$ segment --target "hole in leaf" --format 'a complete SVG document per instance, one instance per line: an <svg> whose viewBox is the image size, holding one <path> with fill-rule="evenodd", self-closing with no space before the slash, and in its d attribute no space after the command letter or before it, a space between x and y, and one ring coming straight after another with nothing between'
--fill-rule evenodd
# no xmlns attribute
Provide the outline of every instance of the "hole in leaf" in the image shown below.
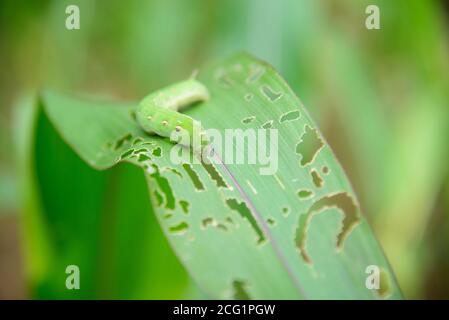
<svg viewBox="0 0 449 320"><path fill-rule="evenodd" d="M204 191L205 189L203 184L200 179L198 175L193 169L191 165L187 163L184 163L182 166L187 173L191 180L194 185L194 186L197 191Z"/></svg>
<svg viewBox="0 0 449 320"><path fill-rule="evenodd" d="M206 228L211 225L212 225L213 227L215 221L215 224L216 224L215 220L212 218L211 217L207 217L202 220L202 225L205 229Z"/></svg>
<svg viewBox="0 0 449 320"><path fill-rule="evenodd" d="M188 214L189 212L189 202L185 200L180 200L179 203L183 212L185 213L183 214Z"/></svg>
<svg viewBox="0 0 449 320"><path fill-rule="evenodd" d="M313 191L306 189L300 189L302 190L298 190L297 194L299 198L304 199L305 199L309 198L313 196Z"/></svg>
<svg viewBox="0 0 449 320"><path fill-rule="evenodd" d="M145 148L139 148L141 149L137 149L134 151L134 155L135 153L136 155L142 153L149 151Z"/></svg>
<svg viewBox="0 0 449 320"><path fill-rule="evenodd" d="M280 92L275 92L270 86L266 85L262 85L261 87L261 91L264 95L267 98L272 102L276 101L277 100L282 97L283 94Z"/></svg>
<svg viewBox="0 0 449 320"><path fill-rule="evenodd" d="M251 299L248 293L247 292L247 283L243 281L239 280L234 280L232 284L234 293L233 296L234 299L239 300L249 300Z"/></svg>
<svg viewBox="0 0 449 320"><path fill-rule="evenodd" d="M170 227L169 228L169 232L181 235L186 233L189 227L189 226L186 222L182 222L174 226Z"/></svg>
<svg viewBox="0 0 449 320"><path fill-rule="evenodd" d="M254 121L256 118L255 116L252 116L244 118L242 120L243 125L244 124L248 124Z"/></svg>
<svg viewBox="0 0 449 320"><path fill-rule="evenodd" d="M316 129L313 129L308 125L305 126L305 131L301 138L301 141L297 144L296 149L296 153L302 156L300 161L302 167L312 162L319 151L324 145L323 141L320 138Z"/></svg>
<svg viewBox="0 0 449 320"><path fill-rule="evenodd" d="M169 219L174 215L171 213L166 213L163 215L163 219Z"/></svg>
<svg viewBox="0 0 449 320"><path fill-rule="evenodd" d="M279 120L280 124L281 123L289 121L293 121L296 120L300 118L300 114L299 110L294 110L289 112L288 112L282 115L281 116Z"/></svg>
<svg viewBox="0 0 449 320"><path fill-rule="evenodd" d="M290 212L290 208L286 206L282 208L282 214L286 217L288 216Z"/></svg>
<svg viewBox="0 0 449 320"><path fill-rule="evenodd" d="M155 197L157 206L160 207L163 203L163 198L161 194L156 190L154 190L154 192L153 192Z"/></svg>
<svg viewBox="0 0 449 320"><path fill-rule="evenodd" d="M315 169L312 169L311 172L312 179L314 184L317 188L319 188L323 186L323 180L319 174Z"/></svg>
<svg viewBox="0 0 449 320"><path fill-rule="evenodd" d="M138 158L138 162L142 162L146 161L151 160L151 158L145 154L144 153L140 153L142 154L139 154Z"/></svg>
<svg viewBox="0 0 449 320"><path fill-rule="evenodd" d="M157 157L161 157L162 151L163 150L159 147L157 147L153 149L152 154L152 155Z"/></svg>
<svg viewBox="0 0 449 320"><path fill-rule="evenodd" d="M246 219L250 224L253 229L256 233L258 238L256 243L260 244L265 241L265 236L262 230L259 226L257 222L251 213L245 202L243 202L239 203L236 199L227 199L226 202L229 208L236 211L240 214L242 218Z"/></svg>
<svg viewBox="0 0 449 320"><path fill-rule="evenodd" d="M120 157L121 161L122 160L125 158L129 157L131 154L132 156L132 154L134 150L132 149L129 150L123 153Z"/></svg>
<svg viewBox="0 0 449 320"><path fill-rule="evenodd" d="M264 129L269 129L273 127L273 123L274 121L272 120L270 120L266 122L261 126Z"/></svg>
<svg viewBox="0 0 449 320"><path fill-rule="evenodd" d="M166 203L165 207L172 210L175 209L175 200L173 192L168 181L165 177L161 176L158 169L155 165L153 165L154 171L151 175L156 181L160 189L164 195L165 197Z"/></svg>
<svg viewBox="0 0 449 320"><path fill-rule="evenodd" d="M215 167L210 163L206 163L202 161L202 164L211 178L216 183L217 187L228 188L228 186L220 174Z"/></svg>
<svg viewBox="0 0 449 320"><path fill-rule="evenodd" d="M267 220L267 224L271 226L274 226L276 223L275 219L271 218L268 218Z"/></svg>
<svg viewBox="0 0 449 320"><path fill-rule="evenodd" d="M205 230L206 229L210 226L221 230L223 231L227 231L228 229L224 224L220 223L219 223L214 219L210 217L208 217L202 220L202 226Z"/></svg>
<svg viewBox="0 0 449 320"><path fill-rule="evenodd" d="M322 168L322 172L326 175L329 174L330 170L327 166L323 166Z"/></svg>
<svg viewBox="0 0 449 320"><path fill-rule="evenodd" d="M131 141L132 137L132 134L131 133L127 134L115 142L114 150L118 150L120 148L127 142Z"/></svg>
<svg viewBox="0 0 449 320"><path fill-rule="evenodd" d="M307 233L307 230L311 222L313 215L317 214L327 209L334 207L340 210L343 215L343 226L337 237L337 241L336 246L338 251L342 249L344 240L359 220L357 213L357 207L352 197L345 192L323 197L312 204L306 214L300 215L295 239L296 245L299 250L302 257L307 263L312 263L312 262L306 251L305 245Z"/></svg>

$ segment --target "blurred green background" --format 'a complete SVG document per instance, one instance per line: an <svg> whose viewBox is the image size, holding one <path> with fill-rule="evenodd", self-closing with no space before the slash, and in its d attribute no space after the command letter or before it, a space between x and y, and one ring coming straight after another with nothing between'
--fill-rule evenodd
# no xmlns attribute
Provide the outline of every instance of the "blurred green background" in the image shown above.
<svg viewBox="0 0 449 320"><path fill-rule="evenodd" d="M204 297L174 257L155 220L141 215L129 218L131 200L120 196L120 187L104 192L105 186L118 185L110 182L124 175L135 185L135 198L146 191L143 177L126 166L104 173L94 172L67 149L68 159L77 170L69 173L60 168L42 165L42 156L36 155L37 178L25 178L27 165L17 160L15 150L25 148L13 120L18 118L15 106L18 98L43 86L71 92L85 92L121 100L135 100L160 87L185 78L204 63L244 50L273 64L287 80L314 117L352 181L364 212L373 226L407 298L449 298L449 174L448 170L449 110L449 2L424 0L284 0L175 1L171 0L93 1L89 0L25 1L0 0L0 298L62 298L55 286L53 269L70 263L60 252L70 252L84 261L83 268L90 270L84 283L93 290L82 298L199 298ZM42 230L49 230L42 238L50 238L60 247L48 250L46 259L32 248L41 235L29 234L34 224L44 224ZM115 220L90 214L99 210L95 199L114 195ZM374 3L380 7L381 30L365 29L365 7ZM67 30L65 7L71 4L80 6L81 30ZM38 146L50 154L66 147L59 142L35 141ZM46 184L53 185L48 192L30 200L28 191ZM73 221L56 217L61 208L67 208L63 214L69 217L71 210L79 215ZM70 188L71 199L60 192L60 183ZM35 221L33 213L37 210L44 212L42 221ZM53 130L41 118L38 130ZM92 247L94 234L101 234ZM72 178L79 184L69 184Z"/></svg>

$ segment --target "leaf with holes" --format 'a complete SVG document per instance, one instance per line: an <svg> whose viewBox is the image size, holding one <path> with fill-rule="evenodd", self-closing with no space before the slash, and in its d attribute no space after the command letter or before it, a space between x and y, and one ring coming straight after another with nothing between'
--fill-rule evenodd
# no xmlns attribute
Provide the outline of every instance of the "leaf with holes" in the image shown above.
<svg viewBox="0 0 449 320"><path fill-rule="evenodd" d="M358 202L348 180L330 148L300 101L276 71L265 63L245 54L240 54L200 70L198 78L209 90L211 99L186 110L187 114L200 121L206 129L215 129L224 134L226 129L238 129L251 140L251 129L266 129L276 134L265 137L276 162L262 161L252 164L241 164L223 159L217 151L211 154L211 164L197 161L174 164L169 157L175 146L166 139L145 134L135 120L136 103L103 103L70 97L52 92L43 92L41 100L46 114L64 140L93 168L104 170L123 162L129 162L141 168L146 178L149 196L156 216L179 259L200 287L212 298L293 299L335 298L346 299L401 298L401 293L381 249L361 212ZM224 147L226 157L234 151L249 157L260 151L252 143ZM376 287L376 273L368 270L378 270L380 286ZM257 154L260 159L271 160L265 155ZM271 174L260 174L272 170Z"/></svg>

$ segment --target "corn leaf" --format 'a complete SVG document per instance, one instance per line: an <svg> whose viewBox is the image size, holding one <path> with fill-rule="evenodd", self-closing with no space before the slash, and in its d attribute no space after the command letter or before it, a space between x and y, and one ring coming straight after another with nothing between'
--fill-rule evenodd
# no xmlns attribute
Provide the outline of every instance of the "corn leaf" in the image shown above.
<svg viewBox="0 0 449 320"><path fill-rule="evenodd" d="M211 100L186 110L189 115L200 120L205 128L214 128L224 133L226 129L276 129L279 137L278 150L278 169L275 174L260 175L263 164L239 164L219 159L216 153L211 156L213 163L172 163L170 156L174 145L164 138L148 135L142 131L135 120L136 103L111 103L72 97L49 91L43 92L41 100L46 115L64 141L87 163L95 169L104 170L123 162L131 163L143 170L148 186L148 196L153 207L145 214L155 215L176 254L189 273L210 298L265 299L306 299L327 298L350 299L400 298L401 294L383 253L361 211L356 197L346 176L327 143L299 100L279 74L267 64L245 54L240 54L201 69L197 78L210 90ZM369 287L371 265L380 271L379 288ZM234 151L248 156L257 153L255 146L247 144L243 146L234 146ZM149 201L136 196L134 202Z"/></svg>

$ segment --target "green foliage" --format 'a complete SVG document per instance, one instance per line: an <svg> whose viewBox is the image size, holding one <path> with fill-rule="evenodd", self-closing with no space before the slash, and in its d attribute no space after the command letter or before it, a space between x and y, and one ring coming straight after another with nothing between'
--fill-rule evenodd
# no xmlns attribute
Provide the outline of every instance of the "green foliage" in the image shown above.
<svg viewBox="0 0 449 320"><path fill-rule="evenodd" d="M157 299L186 297L190 289L189 279L170 249L155 220L147 195L145 181L139 170L128 164L103 172L95 170L82 161L60 137L40 106L24 102L21 119L28 118L21 126L23 138L28 140L21 158L25 162L21 164L26 195L23 199L24 210L23 225L26 270L32 297L44 299L61 299L136 298ZM65 286L67 265L77 265L80 270L80 290L68 290ZM71 107L68 102L64 107Z"/></svg>
<svg viewBox="0 0 449 320"><path fill-rule="evenodd" d="M137 104L102 102L70 97L49 91L43 93L41 101L46 117L39 117L36 137L37 169L46 210L45 221L50 225L48 240L57 259L49 284L62 283L55 271L67 264L81 264L81 269L90 272L86 284L91 292L101 291L103 286L116 286L116 291L108 290L112 297L138 295L151 281L128 283L130 292L120 290L127 276L148 270L168 248L148 249L155 240L149 237L155 232L153 212L180 260L201 288L212 298L236 298L244 296L251 298L293 299L316 298L379 298L380 294L365 287L366 267L375 264L381 268L387 297L400 298L401 294L380 248L359 209L357 200L341 167L301 103L285 82L270 66L247 55L238 55L200 71L198 78L210 90L211 100L186 111L190 116L201 121L205 128L215 128L223 132L227 128L260 128L267 123L279 130L279 171L274 175L259 175L260 165L222 164L174 164L169 160L173 144L161 137L147 135L140 129L133 115ZM109 172L97 172L79 161L52 131L48 118L65 142L94 169L107 169L125 161L143 169L150 193L131 169L120 164ZM129 199L126 191L130 185L136 193ZM301 190L311 190L308 197L297 196ZM172 278L165 286L171 287L176 281ZM124 263L138 269L133 272ZM83 199L69 196L83 194ZM95 274L103 280L95 282ZM240 152L257 152L251 149ZM147 205L151 198L152 208Z"/></svg>
<svg viewBox="0 0 449 320"><path fill-rule="evenodd" d="M12 239L3 239L6 250L0 260L15 260L14 256L24 255L27 263L15 262L25 268L30 282L19 285L34 288L36 279L46 276L51 249L46 239L51 232L45 221L37 218L42 210L34 150L35 141L32 126L15 125L10 116L15 113L19 122L27 121L12 103L20 92L45 86L63 91L88 92L121 100L136 100L170 83L187 78L197 65L244 49L273 64L302 99L343 166L395 272L406 298L447 298L449 294L446 274L449 266L448 199L447 137L449 133L448 85L449 81L448 12L441 0L377 0L381 13L381 30L368 30L364 27L365 9L373 1L273 0L229 0L212 3L208 0L177 1L157 0L130 0L124 5L122 0L97 1L85 0L45 0L40 1L0 1L0 60L2 64L0 75L0 218L6 214L20 226L22 235L34 240L27 242L27 252L17 253ZM81 12L81 30L65 30L65 6L79 5ZM11 130L15 132L21 159L12 158ZM20 269L0 272L0 283L11 275L22 279ZM156 201L163 201L164 194L157 194ZM2 286L0 294L11 291ZM131 193L138 192L129 187L125 191ZM242 282L236 282L237 288L242 288ZM32 293L21 297L35 297Z"/></svg>

